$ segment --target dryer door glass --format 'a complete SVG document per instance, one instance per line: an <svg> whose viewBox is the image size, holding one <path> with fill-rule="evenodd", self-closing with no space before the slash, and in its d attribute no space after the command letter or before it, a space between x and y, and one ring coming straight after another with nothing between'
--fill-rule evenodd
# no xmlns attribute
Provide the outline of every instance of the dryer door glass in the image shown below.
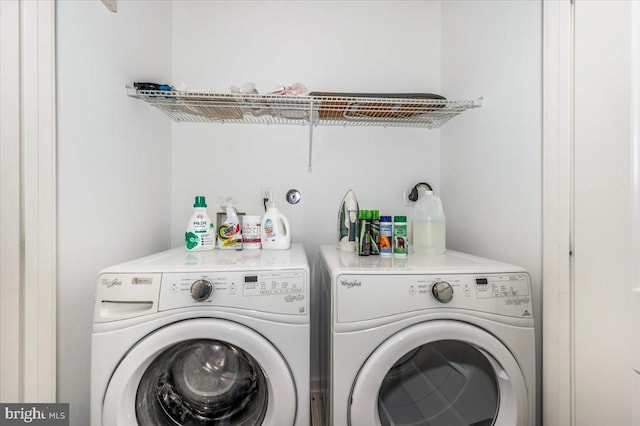
<svg viewBox="0 0 640 426"><path fill-rule="evenodd" d="M492 364L483 353L471 344L453 340L441 340L425 344L407 353L397 361L384 377L378 398L378 413L382 425L421 425L440 426L463 425L492 425L497 414L499 403L499 385Z"/></svg>
<svg viewBox="0 0 640 426"><path fill-rule="evenodd" d="M219 340L199 339L179 343L170 347L159 355L148 367L142 377L136 395L136 414L138 423L142 426L230 424L228 425L254 425L261 424L267 411L268 393L265 376L260 366L252 356L236 346Z"/></svg>

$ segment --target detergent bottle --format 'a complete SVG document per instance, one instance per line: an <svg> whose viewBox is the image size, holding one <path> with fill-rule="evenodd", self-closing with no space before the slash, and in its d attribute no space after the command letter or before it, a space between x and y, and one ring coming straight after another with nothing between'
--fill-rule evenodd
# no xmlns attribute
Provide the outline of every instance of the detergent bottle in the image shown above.
<svg viewBox="0 0 640 426"><path fill-rule="evenodd" d="M261 226L261 243L263 249L280 249L285 250L290 248L291 244L290 226L287 219L278 209L275 202L272 201L262 219Z"/></svg>
<svg viewBox="0 0 640 426"><path fill-rule="evenodd" d="M226 201L221 204L221 207L226 210L226 215L218 226L217 235L218 240L217 243L219 249L231 249L238 250L242 249L242 237L240 221L236 210L234 206L234 202L232 198L227 198Z"/></svg>
<svg viewBox="0 0 640 426"><path fill-rule="evenodd" d="M446 249L446 224L445 217L441 201L433 192L425 190L419 197L414 209L413 228L413 251L417 254L436 255L443 254Z"/></svg>
<svg viewBox="0 0 640 426"><path fill-rule="evenodd" d="M186 229L185 236L185 246L187 250L192 251L211 250L215 248L215 225L208 215L207 206L204 196L195 196L194 210Z"/></svg>

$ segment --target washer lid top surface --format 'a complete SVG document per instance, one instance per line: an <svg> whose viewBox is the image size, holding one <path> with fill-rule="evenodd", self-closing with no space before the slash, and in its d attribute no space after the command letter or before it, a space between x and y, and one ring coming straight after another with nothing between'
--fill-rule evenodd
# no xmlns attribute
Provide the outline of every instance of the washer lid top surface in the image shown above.
<svg viewBox="0 0 640 426"><path fill-rule="evenodd" d="M306 255L302 244L293 244L289 250L227 250L217 249L206 251L189 252L182 246L145 257L109 267L101 271L101 273L123 273L134 272L138 273L145 272L149 273L182 272L257 270L309 269Z"/></svg>
<svg viewBox="0 0 640 426"><path fill-rule="evenodd" d="M459 273L493 273L497 272L508 273L525 272L524 268L514 265L447 249L445 254L434 256L416 254L411 252L404 258L376 256L359 256L353 252L346 252L338 250L335 245L326 245L321 247L321 254L332 274L345 273L359 273L379 274L428 273L448 274Z"/></svg>

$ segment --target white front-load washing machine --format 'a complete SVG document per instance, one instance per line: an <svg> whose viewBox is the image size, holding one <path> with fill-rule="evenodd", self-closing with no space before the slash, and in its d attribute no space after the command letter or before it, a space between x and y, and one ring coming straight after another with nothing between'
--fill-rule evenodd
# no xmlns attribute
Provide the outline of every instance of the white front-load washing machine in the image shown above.
<svg viewBox="0 0 640 426"><path fill-rule="evenodd" d="M409 255L403 258L373 256L363 257L339 251L333 246L323 246L321 268L323 329L320 345L328 350L321 365L326 424L362 426L387 425L419 425L442 426L472 425L535 426L535 351L533 314L529 276L523 268L452 251L439 256Z"/></svg>
<svg viewBox="0 0 640 426"><path fill-rule="evenodd" d="M304 249L295 243L290 250L262 250L188 252L182 247L105 269L98 275L92 340L91 393L91 422L92 426L231 425L290 425L301 426L310 424L310 372L309 269Z"/></svg>

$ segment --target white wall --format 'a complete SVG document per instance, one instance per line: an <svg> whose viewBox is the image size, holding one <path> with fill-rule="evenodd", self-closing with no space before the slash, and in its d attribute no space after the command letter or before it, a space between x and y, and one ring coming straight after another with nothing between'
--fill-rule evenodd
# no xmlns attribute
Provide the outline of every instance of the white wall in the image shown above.
<svg viewBox="0 0 640 426"><path fill-rule="evenodd" d="M520 265L528 270L532 278L534 311L537 331L538 393L539 411L541 399L541 335L542 303L541 264L542 222L542 97L542 3L535 1L514 2L496 1L444 1L442 8L442 91L450 96L484 95L483 107L464 114L444 126L441 131L441 171L442 197L447 219L447 245L451 248Z"/></svg>
<svg viewBox="0 0 640 426"><path fill-rule="evenodd" d="M260 92L266 92L281 84L304 83L309 90L365 92L440 92L440 2L319 2L262 2L199 2L181 1L174 4L173 75L175 84L183 82L193 88L209 88L228 93L230 86L253 81ZM260 187L271 187L280 206L291 222L294 241L303 242L311 256L316 253L318 244L334 242L338 206L347 189L353 189L362 208L376 208L388 214L406 213L401 204L403 189L423 180L439 185L439 130L388 128L314 128L313 173L307 173L308 128L297 126L267 126L192 124L174 124L172 160L172 244L182 244L184 228L192 210L193 195L206 195L211 210L216 211L223 196L235 196L240 212L262 213ZM283 196L290 187L302 192L302 201L296 206L287 205Z"/></svg>
<svg viewBox="0 0 640 426"><path fill-rule="evenodd" d="M138 101L125 96L124 85L135 80L169 81L171 74L171 2L118 2L118 14L112 14L98 1L57 1L58 171L58 402L70 402L71 425L89 425L90 341L96 274L103 267L169 247L170 189L170 122Z"/></svg>

